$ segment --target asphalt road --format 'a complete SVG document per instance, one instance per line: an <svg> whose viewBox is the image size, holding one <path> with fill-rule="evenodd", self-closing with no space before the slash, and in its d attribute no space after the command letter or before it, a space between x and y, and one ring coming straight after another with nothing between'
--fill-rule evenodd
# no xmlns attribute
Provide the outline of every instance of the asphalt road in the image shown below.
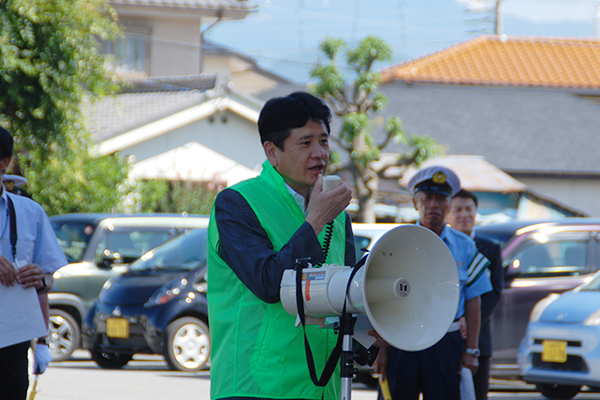
<svg viewBox="0 0 600 400"><path fill-rule="evenodd" d="M74 358L68 361L51 363L47 371L40 376L37 384L35 400L131 400L136 399L152 400L181 399L210 400L210 372L189 373L170 371L161 357L137 355L123 370L102 370L91 360L86 351L77 351ZM545 398L535 391L533 386L519 381L492 381L490 399L495 400L528 400ZM361 384L353 384L352 400L376 400L377 392ZM600 399L600 393L581 393L574 399Z"/></svg>

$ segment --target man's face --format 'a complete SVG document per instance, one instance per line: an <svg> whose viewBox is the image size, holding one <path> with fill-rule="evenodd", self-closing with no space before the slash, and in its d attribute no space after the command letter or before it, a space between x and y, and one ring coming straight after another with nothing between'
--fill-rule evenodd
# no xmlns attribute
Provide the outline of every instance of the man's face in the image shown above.
<svg viewBox="0 0 600 400"><path fill-rule="evenodd" d="M445 218L448 213L450 202L450 197L439 194L435 194L422 192L418 192L413 198L413 203L420 216L419 220L422 225L437 232L445 224Z"/></svg>
<svg viewBox="0 0 600 400"><path fill-rule="evenodd" d="M308 189L316 183L319 174L325 174L329 160L329 137L324 123L309 120L305 126L291 130L291 135L284 141L283 151L270 142L265 142L264 147L267 157L276 170L281 174L287 184L300 194L306 196L308 195Z"/></svg>
<svg viewBox="0 0 600 400"><path fill-rule="evenodd" d="M473 199L462 197L456 197L451 200L450 206L450 210L445 220L454 228L468 235L470 235L475 224L477 212L477 208Z"/></svg>

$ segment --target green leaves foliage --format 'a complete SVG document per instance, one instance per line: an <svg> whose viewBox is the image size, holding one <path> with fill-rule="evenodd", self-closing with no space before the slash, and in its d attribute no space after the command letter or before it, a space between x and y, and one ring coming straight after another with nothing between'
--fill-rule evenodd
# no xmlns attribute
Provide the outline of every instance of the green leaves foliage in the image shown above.
<svg viewBox="0 0 600 400"><path fill-rule="evenodd" d="M117 22L117 15L105 0L0 0L0 124L11 131L15 139L20 165L29 181L29 191L50 215L75 211L110 211L119 200L118 187L126 176L126 162L118 156L96 158L89 155L90 138L84 127L79 107L84 97L95 98L115 91L118 87L105 67L107 59L99 52L100 40L110 40L118 36L120 32Z"/></svg>
<svg viewBox="0 0 600 400"><path fill-rule="evenodd" d="M105 59L99 52L98 38L107 39L114 38L119 32L114 11L102 0L7 0L0 3L0 124L10 129L23 148L30 150L37 147L39 143L50 144L54 143L65 144L65 134L72 130L79 117L79 105L84 95L108 94L118 87L108 79L108 73L104 68Z"/></svg>
<svg viewBox="0 0 600 400"><path fill-rule="evenodd" d="M28 183L28 191L32 194L32 198L43 206L48 214L52 215L76 212L108 212L116 209L121 200L120 193L127 189L126 179L129 167L126 161L117 155L96 158L89 155L86 150L80 151L70 148L62 148L56 143L50 146L50 156L42 163L36 160L40 159L39 150L34 150L28 158L21 154L19 158L20 164L27 173Z"/></svg>
<svg viewBox="0 0 600 400"><path fill-rule="evenodd" d="M420 136L414 135L408 140L408 144L413 151L408 153L401 162L405 163L409 162L416 167L420 167L422 163L428 159L445 152L445 148L437 143L435 140L428 136L424 135Z"/></svg>
<svg viewBox="0 0 600 400"><path fill-rule="evenodd" d="M207 182L170 181L162 180L147 180L149 181L139 182L141 189L141 212L149 212L182 213L201 215L206 215L210 214L214 200L218 192L224 188L224 185L217 185Z"/></svg>

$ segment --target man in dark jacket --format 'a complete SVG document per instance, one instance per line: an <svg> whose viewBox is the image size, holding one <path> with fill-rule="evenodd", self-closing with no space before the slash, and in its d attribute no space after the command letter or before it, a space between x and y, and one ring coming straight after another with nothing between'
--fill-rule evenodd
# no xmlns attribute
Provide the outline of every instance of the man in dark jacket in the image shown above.
<svg viewBox="0 0 600 400"><path fill-rule="evenodd" d="M503 283L503 272L500 246L488 240L474 235L473 229L477 215L478 199L476 195L463 189L453 196L446 220L452 227L470 236L475 242L479 251L490 261L489 269L493 290L481 295L481 327L479 339L479 348L481 353L479 359L479 369L473 378L477 400L485 400L489 389L490 361L492 353L491 317L500 300Z"/></svg>

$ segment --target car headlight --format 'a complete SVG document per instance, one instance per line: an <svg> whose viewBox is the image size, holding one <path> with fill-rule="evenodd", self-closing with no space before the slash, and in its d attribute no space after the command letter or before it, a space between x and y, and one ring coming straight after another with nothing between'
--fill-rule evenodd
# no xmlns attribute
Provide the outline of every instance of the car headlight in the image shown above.
<svg viewBox="0 0 600 400"><path fill-rule="evenodd" d="M583 323L583 325L588 326L596 326L600 325L600 310L597 310L597 311L591 314Z"/></svg>
<svg viewBox="0 0 600 400"><path fill-rule="evenodd" d="M540 318L545 309L561 295L553 293L545 298L539 301L534 307L530 315L529 322L537 322Z"/></svg>
<svg viewBox="0 0 600 400"><path fill-rule="evenodd" d="M174 280L165 285L152 295L148 301L143 306L147 308L160 305L165 304L172 300L180 294L182 290L186 287L188 283L187 279L183 278Z"/></svg>

